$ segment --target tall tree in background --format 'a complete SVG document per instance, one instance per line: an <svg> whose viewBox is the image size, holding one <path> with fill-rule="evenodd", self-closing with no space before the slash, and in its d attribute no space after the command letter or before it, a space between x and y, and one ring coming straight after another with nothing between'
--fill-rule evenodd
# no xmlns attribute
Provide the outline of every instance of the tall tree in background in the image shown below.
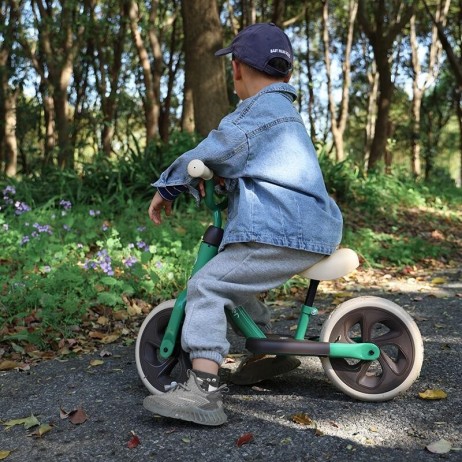
<svg viewBox="0 0 462 462"><path fill-rule="evenodd" d="M344 142L343 138L347 122L348 115L350 86L351 81L350 70L351 65L350 61L351 51L353 43L354 27L358 7L357 0L349 0L348 5L348 14L347 16L348 24L344 47L342 66L342 89L340 105L337 111L333 89L330 50L331 46L329 34L329 0L323 0L322 30L324 50L324 59L326 68L327 84L331 128L336 154L336 161L342 161L345 159Z"/></svg>
<svg viewBox="0 0 462 462"><path fill-rule="evenodd" d="M147 34L149 46L146 44L143 36L141 27L142 15L139 2L132 0L126 2L126 12L129 18L132 37L137 53L139 61L141 66L144 86L144 93L142 97L145 115L146 139L146 144L149 145L157 138L159 131L160 103L160 84L163 67L162 55L156 23L158 19L159 0L150 0L149 6L148 20L144 22L145 29L143 31Z"/></svg>
<svg viewBox="0 0 462 462"><path fill-rule="evenodd" d="M374 137L372 143L368 166L369 169L374 168L379 161L384 159L389 163L391 162L385 157L390 130L389 116L393 93L393 88L390 58L395 40L409 21L413 12L413 2L401 1L397 2L389 0L378 0L370 3L363 0L359 0L358 9L358 19L372 47L379 77L378 89L379 89L377 117L375 125Z"/></svg>
<svg viewBox="0 0 462 462"><path fill-rule="evenodd" d="M0 35L3 39L0 48L0 165L3 161L4 167L4 171L7 176L14 176L17 172L17 162L18 150L16 134L16 126L17 122L16 111L16 106L19 90L19 86L11 86L9 80L14 74L14 66L13 55L14 43L16 39L19 12L16 0L2 0L0 3Z"/></svg>
<svg viewBox="0 0 462 462"><path fill-rule="evenodd" d="M46 1L42 0L31 0L31 8L34 15L34 24L38 34L38 43L34 43L24 37L22 42L37 71L41 78L43 87L46 91L44 101L50 96L53 102L54 118L57 133L58 145L58 165L62 168L74 168L74 149L71 136L71 113L69 109L68 92L73 70L74 61L80 48L85 30L85 22L89 13L88 2L79 2L75 0Z"/></svg>
<svg viewBox="0 0 462 462"><path fill-rule="evenodd" d="M456 83L455 93L456 109L459 127L459 134L460 176L460 180L462 183L462 32L462 0L458 0L458 13L457 20L453 26L455 31L453 40L454 46L451 43L447 36L448 32L443 26L443 23L434 16L425 0L422 1L428 15L437 29L438 37L445 52L451 69L454 75ZM460 55L459 57L454 47L457 47Z"/></svg>
<svg viewBox="0 0 462 462"><path fill-rule="evenodd" d="M421 106L424 93L429 86L434 84L439 71L439 63L441 52L441 44L437 36L437 27L433 24L431 28L431 40L428 48L427 67L427 71L423 76L419 53L419 47L416 26L416 14L411 17L410 24L410 36L411 52L413 75L413 87L412 110L413 117L411 137L411 172L418 178L421 174L421 157L420 153L421 147L420 137L421 113ZM451 1L449 0L439 2L435 16L436 20L445 23Z"/></svg>
<svg viewBox="0 0 462 462"><path fill-rule="evenodd" d="M200 135L204 136L217 126L222 117L228 112L229 108L225 78L225 59L215 57L213 53L223 46L222 27L220 23L216 0L200 0L194 1L182 0L182 11L184 28L185 52L185 72L190 83L193 95L194 113L194 118L196 130Z"/></svg>
<svg viewBox="0 0 462 462"><path fill-rule="evenodd" d="M110 0L103 2L97 7L98 0L91 0L91 20L92 34L88 36L89 48L93 53L92 63L96 86L101 104L102 121L101 134L101 147L106 156L110 156L112 152L112 145L115 132L115 120L118 101L117 97L121 83L120 78L122 67L122 58L126 41L128 19L125 15L120 0ZM107 20L108 16L111 20Z"/></svg>

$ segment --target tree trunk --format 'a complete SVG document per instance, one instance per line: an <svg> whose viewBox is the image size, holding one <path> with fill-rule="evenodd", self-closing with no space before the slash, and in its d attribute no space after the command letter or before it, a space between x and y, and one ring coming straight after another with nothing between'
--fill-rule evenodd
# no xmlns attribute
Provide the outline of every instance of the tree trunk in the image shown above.
<svg viewBox="0 0 462 462"><path fill-rule="evenodd" d="M12 88L9 83L10 77L14 75L11 58L13 52L13 44L17 38L17 24L19 15L17 1L11 0L0 5L0 22L3 23L2 30L2 41L0 45L0 123L0 162L4 161L4 171L7 176L15 176L17 172L18 144L16 134L17 117L16 112L16 105L19 92L19 87Z"/></svg>
<svg viewBox="0 0 462 462"><path fill-rule="evenodd" d="M331 127L336 153L336 158L337 162L345 160L343 135L345 131L348 116L349 96L349 90L351 81L350 74L350 58L353 40L354 26L357 10L357 1L350 0L349 5L348 28L347 37L344 54L344 60L342 66L343 71L342 92L340 107L338 114L334 98L331 71L330 45L329 30L329 4L328 0L324 0L322 16L322 33L324 48L324 58L326 69L329 108L331 123Z"/></svg>
<svg viewBox="0 0 462 462"><path fill-rule="evenodd" d="M151 71L151 65L148 52L138 27L139 13L138 4L133 0L128 3L128 16L130 19L130 28L142 70L145 89L143 103L145 115L146 139L147 146L156 139L159 129L159 105L156 98L156 94L153 77Z"/></svg>
<svg viewBox="0 0 462 462"><path fill-rule="evenodd" d="M16 175L17 171L18 148L16 134L16 123L17 125L16 108L17 98L19 93L19 89L12 89L7 87L3 88L1 93L4 99L3 101L4 107L4 137L3 135L4 150L5 168L4 170L6 175L12 177Z"/></svg>
<svg viewBox="0 0 462 462"><path fill-rule="evenodd" d="M422 101L425 91L436 79L439 72L439 61L442 47L438 39L438 33L437 28L433 23L431 31L431 41L429 49L428 71L422 83L422 71L419 56L419 48L416 31L415 14L410 19L410 36L411 52L413 72L413 88L412 111L413 116L411 140L411 170L414 176L418 178L421 174L421 146L420 139L421 111ZM445 0L444 5L440 3L437 8L435 19L445 25L450 4L450 0Z"/></svg>
<svg viewBox="0 0 462 462"><path fill-rule="evenodd" d="M181 119L181 130L192 134L195 130L194 115L193 92L189 76L190 72L186 66L185 69L185 79L183 91L183 103Z"/></svg>
<svg viewBox="0 0 462 462"><path fill-rule="evenodd" d="M388 58L396 38L408 22L413 12L413 3L399 2L392 5L383 0L378 0L374 2L367 2L363 0L359 0L358 7L358 18L362 28L368 38L373 49L379 77L379 94L374 138L371 145L368 169L373 169L382 159L390 160L389 156L385 159L387 146L387 141L390 130L389 116L393 93L390 63Z"/></svg>
<svg viewBox="0 0 462 462"><path fill-rule="evenodd" d="M310 9L306 6L305 11L306 42L306 50L305 59L307 72L308 86L308 118L310 125L310 136L313 143L316 143L317 139L315 122L316 118L315 103L315 98L313 86L313 79L311 61L311 51L310 44L311 46L310 27L311 20L310 13Z"/></svg>
<svg viewBox="0 0 462 462"><path fill-rule="evenodd" d="M368 79L370 86L370 90L368 94L368 106L366 122L365 137L364 164L363 164L366 169L369 161L372 143L375 133L375 128L377 112L378 85L379 77L376 67L375 61L374 61L370 72L368 72Z"/></svg>
<svg viewBox="0 0 462 462"><path fill-rule="evenodd" d="M284 15L285 11L285 0L275 0L273 3L273 13L270 21L281 27L283 26Z"/></svg>
<svg viewBox="0 0 462 462"><path fill-rule="evenodd" d="M385 159L388 137L390 129L389 124L389 115L393 92L393 85L391 77L390 67L386 50L381 50L377 47L375 55L379 77L378 88L377 115L369 160L368 169L373 169L381 159Z"/></svg>
<svg viewBox="0 0 462 462"><path fill-rule="evenodd" d="M462 185L462 93L459 91L457 94L456 108L459 128L459 154L460 158L459 167L459 169L460 167L459 174L458 184L460 188Z"/></svg>
<svg viewBox="0 0 462 462"><path fill-rule="evenodd" d="M206 0L194 1L182 0L182 7L185 41L185 54L186 68L189 72L188 78L193 92L194 116L196 129L201 136L206 136L212 129L216 128L219 122L228 111L229 107L227 95L224 64L226 58L214 57L214 52L223 46L222 30L218 14L217 5L214 0Z"/></svg>
<svg viewBox="0 0 462 462"><path fill-rule="evenodd" d="M101 130L101 147L106 157L111 156L113 151L112 145L115 132L115 121L118 102L118 93L120 86L120 77L122 66L122 55L124 51L128 21L124 7L120 1L115 5L107 4L107 10L96 12L97 0L92 0L91 9L91 21L95 32L89 39L94 48L95 55L92 60L97 90L100 98L103 122ZM108 14L119 19L117 28L107 21Z"/></svg>

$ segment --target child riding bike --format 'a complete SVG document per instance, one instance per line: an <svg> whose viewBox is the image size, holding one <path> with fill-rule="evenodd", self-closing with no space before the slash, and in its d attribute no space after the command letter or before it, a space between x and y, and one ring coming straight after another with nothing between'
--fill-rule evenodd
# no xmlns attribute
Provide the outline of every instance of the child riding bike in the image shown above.
<svg viewBox="0 0 462 462"><path fill-rule="evenodd" d="M228 196L228 219L219 254L189 279L187 291L186 315L182 330L182 348L190 355L192 366L187 383L175 386L164 394L147 396L143 406L153 413L206 425L222 425L227 419L223 406L218 370L230 347L226 337L227 321L225 311L242 305L260 326L269 329L270 314L268 308L257 298L259 294L282 284L295 274L303 271L334 251L340 242L342 231L342 215L335 202L328 196L315 151L300 115L294 106L297 91L288 84L293 67L293 53L291 44L285 33L272 23L260 23L245 28L235 37L230 46L216 52L217 56L232 54L232 68L235 91L242 101L234 112L223 118L218 128L195 148L179 157L154 184L158 189L149 207L149 216L156 225L162 222L162 211L170 216L173 199L186 190L198 197L197 181L187 174L187 164L194 159L201 160L224 180ZM282 356L275 358L264 358L258 367L251 361L238 372L245 378L241 383L256 382L293 369L300 364L296 359Z"/></svg>

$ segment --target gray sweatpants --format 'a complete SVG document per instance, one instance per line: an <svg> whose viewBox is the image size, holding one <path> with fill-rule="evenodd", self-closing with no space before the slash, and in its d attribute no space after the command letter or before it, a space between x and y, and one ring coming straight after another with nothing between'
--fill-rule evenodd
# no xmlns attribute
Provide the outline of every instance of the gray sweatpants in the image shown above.
<svg viewBox="0 0 462 462"><path fill-rule="evenodd" d="M294 275L310 267L319 261L324 255L293 249L250 242L229 245L193 276L188 283L187 294L186 315L182 333L182 346L185 351L190 353L190 359L200 358L212 360L220 365L229 350L229 343L226 338L227 324L225 309L232 309L237 306L243 306L256 323L264 327L270 320L270 310L256 298L261 293L281 285Z"/></svg>

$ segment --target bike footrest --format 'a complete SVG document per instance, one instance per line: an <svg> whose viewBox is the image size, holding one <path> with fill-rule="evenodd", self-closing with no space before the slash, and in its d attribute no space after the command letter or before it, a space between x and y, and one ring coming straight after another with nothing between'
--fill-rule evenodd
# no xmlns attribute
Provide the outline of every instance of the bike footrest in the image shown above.
<svg viewBox="0 0 462 462"><path fill-rule="evenodd" d="M246 349L253 353L258 354L289 355L325 356L329 356L330 352L330 344L326 342L322 342L307 340L296 340L289 337L282 337L276 338L273 337L269 338L249 338L246 342Z"/></svg>

